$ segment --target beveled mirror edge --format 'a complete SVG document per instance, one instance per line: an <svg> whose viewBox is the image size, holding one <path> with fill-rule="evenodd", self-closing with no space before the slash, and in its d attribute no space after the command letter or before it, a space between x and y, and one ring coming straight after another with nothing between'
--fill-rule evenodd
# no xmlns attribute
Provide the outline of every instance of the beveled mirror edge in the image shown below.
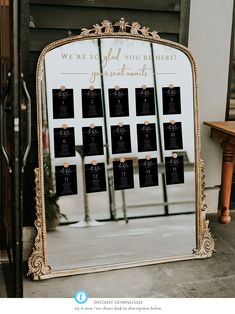
<svg viewBox="0 0 235 314"><path fill-rule="evenodd" d="M204 165L201 159L201 149L198 96L198 76L196 63L189 49L177 43L160 38L156 31L149 32L149 28L140 25L138 22L132 22L131 26L122 17L119 21L112 25L109 21L105 20L100 24L95 24L93 29L87 29L83 28L81 34L61 39L51 43L44 48L40 55L37 66L36 75L37 111L38 158L39 167L35 169L36 215L36 219L34 224L36 228L36 235L32 253L28 261L28 266L29 270L27 275L36 280L80 274L99 272L118 269L129 268L175 261L210 257L214 250L214 241L211 235L209 227L209 222L206 218L205 187ZM187 255L175 256L123 263L89 267L83 267L65 270L61 270L53 271L48 263L47 254L45 212L43 176L43 149L42 124L41 78L40 74L42 70L45 56L48 52L58 47L78 40L97 39L102 37L111 38L119 37L133 39L139 39L172 47L181 50L188 58L192 66L194 97L194 115L195 137L195 179L196 211L195 215L196 223L196 248L192 248L192 254ZM119 27L118 31L114 31L114 26ZM127 27L130 32L127 32Z"/></svg>

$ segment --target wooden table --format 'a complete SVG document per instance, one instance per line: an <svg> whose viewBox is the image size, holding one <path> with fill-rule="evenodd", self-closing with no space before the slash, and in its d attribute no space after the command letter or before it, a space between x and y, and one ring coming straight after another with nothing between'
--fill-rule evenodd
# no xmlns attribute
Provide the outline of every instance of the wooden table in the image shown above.
<svg viewBox="0 0 235 314"><path fill-rule="evenodd" d="M230 201L232 182L234 162L235 148L235 121L213 121L211 122L204 122L205 125L211 127L211 137L219 140L221 144L223 151L222 179L221 182L221 213L219 219L220 223L227 224L231 221L230 212Z"/></svg>

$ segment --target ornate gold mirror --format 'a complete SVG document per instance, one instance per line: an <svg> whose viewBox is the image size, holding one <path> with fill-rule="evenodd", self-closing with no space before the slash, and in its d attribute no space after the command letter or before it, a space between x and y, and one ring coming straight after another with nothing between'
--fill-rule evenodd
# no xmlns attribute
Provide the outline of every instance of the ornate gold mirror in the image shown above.
<svg viewBox="0 0 235 314"><path fill-rule="evenodd" d="M176 43L160 39L157 33L135 22L129 24L123 18L115 24L105 20L90 30L84 28L80 35L59 40L48 45L41 53L37 68L37 97L39 168L35 170L36 178L36 219L35 224L37 231L33 252L29 260L29 274L34 280L54 277L132 267L186 259L210 257L214 248L214 243L209 231L205 215L203 162L200 158L200 139L198 109L196 64L188 49ZM56 231L48 232L49 218L53 207L67 218L62 217Z"/></svg>

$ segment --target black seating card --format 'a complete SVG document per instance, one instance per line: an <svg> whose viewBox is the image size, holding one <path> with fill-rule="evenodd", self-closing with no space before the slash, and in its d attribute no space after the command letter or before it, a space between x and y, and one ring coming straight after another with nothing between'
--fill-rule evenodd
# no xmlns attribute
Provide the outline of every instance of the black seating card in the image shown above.
<svg viewBox="0 0 235 314"><path fill-rule="evenodd" d="M179 156L175 158L171 157L165 157L165 163L166 179L166 183L167 185L184 183L184 167L183 156Z"/></svg>
<svg viewBox="0 0 235 314"><path fill-rule="evenodd" d="M56 185L56 192L57 196L61 196L72 195L77 194L77 180L76 169L76 165L71 165L67 167L61 166L57 166L55 167Z"/></svg>
<svg viewBox="0 0 235 314"><path fill-rule="evenodd" d="M73 89L63 89L65 90L57 89L53 89L52 91L53 105L53 118L55 119L74 118L74 102Z"/></svg>
<svg viewBox="0 0 235 314"><path fill-rule="evenodd" d="M114 189L117 190L131 189L134 188L133 168L133 161L131 160L127 160L123 162L119 161L114 161L113 164L114 184Z"/></svg>
<svg viewBox="0 0 235 314"><path fill-rule="evenodd" d="M180 87L171 87L173 88L168 87L164 87L162 88L163 104L163 114L166 115L181 114L181 102L180 91Z"/></svg>
<svg viewBox="0 0 235 314"><path fill-rule="evenodd" d="M75 156L75 141L74 128L72 127L68 127L66 128L54 128L54 144L55 156L56 158L63 157L71 157Z"/></svg>
<svg viewBox="0 0 235 314"><path fill-rule="evenodd" d="M137 130L138 148L138 152L153 151L157 150L156 133L155 123L149 123L147 124L137 124Z"/></svg>
<svg viewBox="0 0 235 314"><path fill-rule="evenodd" d="M149 159L140 159L138 160L139 168L139 179L141 189L143 187L157 186L158 184L158 173L157 158L153 158Z"/></svg>
<svg viewBox="0 0 235 314"><path fill-rule="evenodd" d="M129 116L129 110L128 93L128 89L126 88L122 88L118 89L112 88L114 89L108 89L109 97L109 101L110 117L116 117Z"/></svg>
<svg viewBox="0 0 235 314"><path fill-rule="evenodd" d="M88 118L103 117L102 103L101 96L101 89L82 89L82 106L83 118Z"/></svg>
<svg viewBox="0 0 235 314"><path fill-rule="evenodd" d="M137 88L135 89L136 101L136 112L137 116L154 115L155 115L155 109L154 92L154 88L150 87L151 88Z"/></svg>
<svg viewBox="0 0 235 314"><path fill-rule="evenodd" d="M174 123L165 123L163 124L164 132L164 136L165 150L182 149L183 149L182 132L182 127L181 122L176 122Z"/></svg>
<svg viewBox="0 0 235 314"><path fill-rule="evenodd" d="M104 154L103 143L102 126L97 126L95 127L84 127L82 128L83 140L83 150L84 156L89 156L102 155Z"/></svg>
<svg viewBox="0 0 235 314"><path fill-rule="evenodd" d="M106 191L106 187L105 168L105 164L103 163L98 163L94 164L92 163L90 164L85 164L85 175L86 189L86 193L89 193Z"/></svg>
<svg viewBox="0 0 235 314"><path fill-rule="evenodd" d="M126 153L130 153L131 151L131 147L130 130L130 126L128 125L114 125L116 126L111 126L111 135L112 149L112 153L115 154Z"/></svg>

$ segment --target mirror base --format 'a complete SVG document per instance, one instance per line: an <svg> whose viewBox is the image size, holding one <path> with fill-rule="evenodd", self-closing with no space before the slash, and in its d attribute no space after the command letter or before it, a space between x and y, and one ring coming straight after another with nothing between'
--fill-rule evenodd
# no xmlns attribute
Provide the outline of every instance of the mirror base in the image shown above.
<svg viewBox="0 0 235 314"><path fill-rule="evenodd" d="M148 266L160 264L164 263L182 261L196 259L200 259L207 258L212 256L212 251L210 255L209 252L206 254L202 254L196 253L185 255L177 256L146 260L142 260L125 263L119 263L110 265L96 266L76 268L73 269L59 270L52 271L48 273L37 275L32 274L31 277L34 280L42 280L60 277L70 276L75 275L79 275L96 273L117 270L126 269L138 267Z"/></svg>

